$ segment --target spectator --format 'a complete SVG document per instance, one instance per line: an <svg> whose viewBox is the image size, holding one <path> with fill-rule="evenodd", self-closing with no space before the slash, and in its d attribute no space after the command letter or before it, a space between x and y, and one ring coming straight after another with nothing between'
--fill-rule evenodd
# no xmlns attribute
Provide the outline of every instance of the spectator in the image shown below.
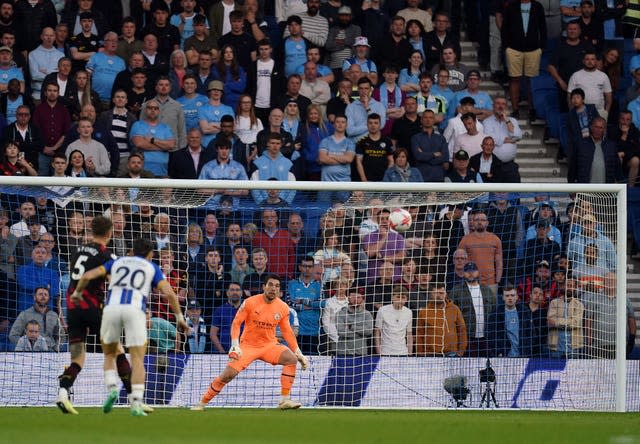
<svg viewBox="0 0 640 444"><path fill-rule="evenodd" d="M183 41L183 48L186 54L187 64L190 66L199 64L199 55L203 53L216 58L218 57L218 51L217 36L209 32L207 20L205 16L201 14L195 14L192 19L192 35Z"/></svg>
<svg viewBox="0 0 640 444"><path fill-rule="evenodd" d="M147 86L147 75L145 69L141 68L134 68L130 75L130 79L126 82L131 84L125 90L127 97L127 109L137 118L139 118L142 104L153 97L153 93ZM134 53L133 58L137 57Z"/></svg>
<svg viewBox="0 0 640 444"><path fill-rule="evenodd" d="M442 136L435 131L435 113L431 110L425 110L421 116L422 132L413 136L411 140L411 148L413 157L416 161L416 167L420 171L425 182L440 182L444 181L445 172L448 168L449 164L449 153L446 141Z"/></svg>
<svg viewBox="0 0 640 444"><path fill-rule="evenodd" d="M495 310L496 304L495 292L491 288L480 283L480 272L477 265L473 262L468 262L464 267L464 274L465 282L454 287L451 291L451 301L461 309L467 328L469 343L468 356L485 356L488 351L488 345L486 336L487 332L487 323L489 315Z"/></svg>
<svg viewBox="0 0 640 444"><path fill-rule="evenodd" d="M436 82L432 88L432 93L440 96L445 98L448 105L453 103L455 94L453 90L448 86L449 72L446 68L441 65L437 73Z"/></svg>
<svg viewBox="0 0 640 444"><path fill-rule="evenodd" d="M358 175L358 179L363 182L371 181L376 182L381 181L387 169L393 165L393 145L391 139L387 137L383 137L381 133L381 116L372 112L367 119L367 135L358 141L356 145L356 167Z"/></svg>
<svg viewBox="0 0 640 444"><path fill-rule="evenodd" d="M19 209L20 217L20 221L13 224L10 228L10 233L18 238L29 235L30 231L28 227L27 220L36 214L35 205L31 200L26 200L20 204ZM46 232L46 228L42 225L40 229L42 235Z"/></svg>
<svg viewBox="0 0 640 444"><path fill-rule="evenodd" d="M272 57L273 48L271 42L265 39L258 42L258 59L252 63L247 75L247 92L251 97L255 97L255 105L256 115L262 122L265 127L268 123L268 118L270 110L278 102L278 98L282 95L286 88L285 77L282 70Z"/></svg>
<svg viewBox="0 0 640 444"><path fill-rule="evenodd" d="M111 170L111 164L108 153L104 145L92 138L93 130L92 122L89 119L81 118L78 124L77 129L80 139L68 145L65 154L69 157L72 151L81 151L85 158L85 167L90 175L105 176L109 174Z"/></svg>
<svg viewBox="0 0 640 444"><path fill-rule="evenodd" d="M188 131L187 138L187 146L177 151L170 153L169 162L169 176L175 179L197 179L200 175L205 165L212 160L215 153L213 150L205 150L202 144L202 138L200 130L196 127Z"/></svg>
<svg viewBox="0 0 640 444"><path fill-rule="evenodd" d="M412 311L406 307L408 299L409 293L403 286L397 285L393 287L391 298L391 304L382 306L377 312L375 322L374 337L376 354L386 356L410 356L414 354L413 347L414 341L413 332Z"/></svg>
<svg viewBox="0 0 640 444"><path fill-rule="evenodd" d="M183 93L176 100L181 104L185 118L185 125L187 133L194 128L199 128L198 114L199 110L207 101L207 97L197 92L197 76L192 74L186 74L183 79L182 91Z"/></svg>
<svg viewBox="0 0 640 444"><path fill-rule="evenodd" d="M408 162L408 153L406 149L402 148L397 148L393 153L394 165L388 168L385 172L382 181L387 182L423 182L422 174L420 172L417 168L411 166Z"/></svg>
<svg viewBox="0 0 640 444"><path fill-rule="evenodd" d="M333 71L336 78L340 78L340 73L343 69L344 60L352 57L352 48L356 42L356 38L362 35L360 27L352 22L352 9L348 6L341 6L338 11L338 20L330 26L325 46L327 52L328 64Z"/></svg>
<svg viewBox="0 0 640 444"><path fill-rule="evenodd" d="M552 300L549 305L547 319L549 331L548 344L551 358L576 358L582 355L584 344L583 324L584 318L584 304L578 299L577 288L577 282L572 278L568 278L566 282L566 291L558 298Z"/></svg>
<svg viewBox="0 0 640 444"><path fill-rule="evenodd" d="M224 291L231 279L229 274L222 262L222 257L218 248L214 247L207 247L205 251L205 262L198 265L197 269L190 273L190 285L194 290L195 297L201 304L203 308L203 313L206 318L211 318L215 308L219 307L223 302Z"/></svg>
<svg viewBox="0 0 640 444"><path fill-rule="evenodd" d="M364 76L369 79L372 85L378 85L378 70L376 65L372 60L367 57L370 46L366 37L357 36L353 45L353 57L347 58L343 61L342 68L343 73L349 69L351 65L357 64L359 65Z"/></svg>
<svg viewBox="0 0 640 444"><path fill-rule="evenodd" d="M567 120L569 135L567 143L567 154L568 172L567 179L569 183L573 183L577 180L576 173L576 167L577 151L583 139L588 139L590 136L590 126L594 119L599 116L598 112L593 104L584 104L585 92L580 88L576 88L570 92L570 100L571 108Z"/></svg>
<svg viewBox="0 0 640 444"><path fill-rule="evenodd" d="M469 165L469 155L463 150L459 150L454 154L453 165L449 172L445 178L445 182L455 182L474 183L483 183L481 175L474 170Z"/></svg>
<svg viewBox="0 0 640 444"><path fill-rule="evenodd" d="M501 32L502 45L505 50L507 70L510 78L509 85L510 100L514 108L513 117L519 119L519 111L517 107L520 96L520 86L523 77L528 91L529 111L529 121L536 121L536 116L533 101L530 79L539 75L540 63L541 56L547 42L547 33L544 8L541 3L535 0L521 0L517 2L513 2L505 9Z"/></svg>
<svg viewBox="0 0 640 444"><path fill-rule="evenodd" d="M617 145L618 157L621 158L623 170L627 178L627 183L631 186L636 186L638 181L638 174L640 166L640 132L633 122L631 112L626 110L620 112L617 127L612 133L611 138Z"/></svg>
<svg viewBox="0 0 640 444"><path fill-rule="evenodd" d="M40 1L33 5L27 1L19 1L14 3L14 18L13 29L17 32L16 37L20 44L19 50L32 52L39 44L39 36L42 37L41 31L45 31L45 28L50 28L52 32L57 22L56 12L52 3L48 2Z"/></svg>
<svg viewBox="0 0 640 444"><path fill-rule="evenodd" d="M443 135L447 141L450 154L451 157L455 151L454 150L455 143L458 136L467 132L466 128L462 120L462 116L472 112L475 107L475 100L471 97L463 97L459 102L459 110L456 116L448 120ZM482 122L476 120L476 128L480 133L484 133L484 126Z"/></svg>
<svg viewBox="0 0 640 444"><path fill-rule="evenodd" d="M336 344L336 354L339 356L364 356L370 354L369 347L369 340L373 334L373 318L370 312L366 310L364 305L365 295L355 290L351 290L348 295L347 306L342 308L335 316L336 329L338 336L338 340Z"/></svg>
<svg viewBox="0 0 640 444"><path fill-rule="evenodd" d="M366 278L368 283L373 282L380 274L380 268L384 262L391 262L394 266L398 267L398 273L394 270L391 277L399 274L399 268L405 258L406 250L406 244L403 236L389 228L389 210L383 209L379 218L379 225L377 230L363 236L361 241L362 249L368 260L368 264L366 268Z"/></svg>
<svg viewBox="0 0 640 444"><path fill-rule="evenodd" d="M542 292L542 298L540 302L542 306L547 306L549 301L553 298L558 297L559 293L557 282L551 278L550 264L544 258L535 263L533 267L530 268L535 269L533 273L520 278L521 280L518 286L518 291L521 298L524 303L528 303L531 299L533 288L539 288Z"/></svg>
<svg viewBox="0 0 640 444"><path fill-rule="evenodd" d="M119 89L114 92L112 101L113 107L108 110L101 113L96 122L96 127L101 128L105 128L107 132L111 134L116 142L119 156L112 160L117 161L117 165L112 165L112 172L117 166L117 174L121 174L125 172L127 163L131 150L129 143L129 134L136 120L135 116L127 108L127 93L123 90Z"/></svg>
<svg viewBox="0 0 640 444"><path fill-rule="evenodd" d="M108 24L103 15L100 11L93 7L94 0L81 0L74 4L69 4L63 11L60 21L69 25L73 35L77 34L81 32L81 15L84 13L91 13L93 24L90 30L92 33L101 38L107 31Z"/></svg>
<svg viewBox="0 0 640 444"><path fill-rule="evenodd" d="M59 93L60 99L66 107L70 109L71 105L70 99L77 96L76 84L72 80L70 75L72 66L70 58L63 57L58 60L58 69L45 77L42 83L42 88L40 94L40 101L46 100L45 91L46 86L50 83L56 83L59 88Z"/></svg>
<svg viewBox="0 0 640 444"><path fill-rule="evenodd" d="M243 67L238 64L238 60L233 46L229 45L224 45L220 52L220 59L217 64L212 66L212 70L213 78L222 81L224 85L223 103L233 109L237 109L239 97L245 90L247 83L247 75Z"/></svg>
<svg viewBox="0 0 640 444"><path fill-rule="evenodd" d="M301 33L314 45L318 47L324 47L327 40L327 36L329 31L329 25L327 19L323 16L319 14L320 6L320 0L309 0L307 3L307 10L299 14L301 22ZM291 33L290 26L284 32L284 36L285 40ZM289 21L286 22L289 26Z"/></svg>
<svg viewBox="0 0 640 444"><path fill-rule="evenodd" d="M465 250L468 254L470 260L477 264L481 274L481 283L490 287L495 292L502 278L503 268L503 258L502 245L499 238L492 233L487 231L488 223L488 219L484 211L478 210L472 216L470 223L473 227L473 231L463 237L458 247Z"/></svg>
<svg viewBox="0 0 640 444"><path fill-rule="evenodd" d="M15 349L16 352L45 352L50 351L47 343L44 337L40 335L40 324L34 320L28 321L23 331L24 335L20 337L16 344Z"/></svg>
<svg viewBox="0 0 640 444"><path fill-rule="evenodd" d="M548 356L548 332L547 319L548 313L544 299L544 295L541 287L533 286L527 307L531 313L532 323L532 339L531 337L532 352L531 357L543 358Z"/></svg>
<svg viewBox="0 0 640 444"><path fill-rule="evenodd" d="M456 93L448 107L450 116L454 114L458 107L461 99L465 97L470 97L474 99L474 108L470 111L476 116L477 120L483 121L492 114L492 110L493 104L492 99L487 92L483 91L479 89L481 78L479 70L472 69L465 75L466 88L456 92Z"/></svg>
<svg viewBox="0 0 640 444"><path fill-rule="evenodd" d="M424 56L422 52L418 50L413 50L408 60L408 64L407 68L403 68L400 70L398 83L401 90L410 96L415 96L420 91L419 80L419 76L421 75L424 62ZM438 53L438 60L440 59L440 55Z"/></svg>
<svg viewBox="0 0 640 444"><path fill-rule="evenodd" d="M28 94L20 92L20 82L16 79L9 80L6 93L0 95L0 113L6 117L6 123L11 124L17 120L17 108L23 105L27 106L28 110L31 111L35 108L32 99Z"/></svg>
<svg viewBox="0 0 640 444"><path fill-rule="evenodd" d="M510 285L505 285L503 292L504 307L501 307L489 316L488 327L488 336L490 355L500 357L527 357L532 355L532 329L533 325L531 314L527 307L518 303L518 294L515 288Z"/></svg>
<svg viewBox="0 0 640 444"><path fill-rule="evenodd" d="M257 136L264 128L261 120L257 117L253 103L252 97L248 94L242 94L240 96L235 119L234 132L239 139L243 150L243 156L239 156L246 158L251 156L252 150L257 156ZM248 161L253 162L253 158Z"/></svg>
<svg viewBox="0 0 640 444"><path fill-rule="evenodd" d="M28 229L28 234L18 238L15 248L15 261L16 265L23 265L31 261L33 249L40 243L43 227L46 234L46 228L40 222L37 216L33 215L28 217L25 221Z"/></svg>
<svg viewBox="0 0 640 444"><path fill-rule="evenodd" d="M617 155L617 150L613 141L605 138L606 120L601 117L597 117L592 120L590 127L590 138L581 140L576 152L576 175L578 183L616 183L622 176L620 161Z"/></svg>
<svg viewBox="0 0 640 444"><path fill-rule="evenodd" d="M25 159L25 153L20 151L19 147L17 142L9 141L4 144L4 154L0 163L0 175L9 176L37 176L38 174L31 164Z"/></svg>
<svg viewBox="0 0 640 444"><path fill-rule="evenodd" d="M321 180L327 182L349 182L351 179L351 170L350 166L355 156L355 145L351 138L346 137L347 121L347 117L341 116L336 116L334 123L334 134L324 138L320 143L319 148L318 163L322 164L321 171ZM334 199L343 202L349 198L349 192L341 191L331 191L321 190L318 194L318 200L322 202L330 202Z"/></svg>
<svg viewBox="0 0 640 444"><path fill-rule="evenodd" d="M291 101L295 101L301 114L305 115L307 108L311 103L310 99L300 94L302 79L298 74L292 74L287 81L285 93L278 98L278 102L276 106L282 110L284 110Z"/></svg>
<svg viewBox="0 0 640 444"><path fill-rule="evenodd" d="M235 116L232 108L223 104L221 100L224 88L224 84L218 80L214 80L209 83L208 88L209 102L198 109L198 115L200 127L203 133L203 146L208 146L209 144L220 131L220 124L221 118L225 115Z"/></svg>
<svg viewBox="0 0 640 444"><path fill-rule="evenodd" d="M281 151L282 143L282 137L277 133L273 133L269 136L267 150L253 162L255 170L251 176L251 180L268 180L272 178L282 181L294 181L297 179L291 171L293 163L283 155ZM262 202L266 197L266 190L252 190L252 196L257 203ZM279 194L289 205L293 200L295 196L295 191L283 191Z"/></svg>
<svg viewBox="0 0 640 444"><path fill-rule="evenodd" d="M153 17L151 22L141 30L141 35L146 36L150 34L155 36L157 40L158 51L166 56L170 54L175 50L180 48L181 37L178 28L169 23L169 17L170 11L165 2L157 2L152 5L152 11Z"/></svg>
<svg viewBox="0 0 640 444"><path fill-rule="evenodd" d="M377 53L379 54L378 61L382 68L392 64L398 66L404 66L411 55L413 48L406 37L405 30L405 19L400 15L391 16L391 22L388 34L381 40Z"/></svg>
<svg viewBox="0 0 640 444"><path fill-rule="evenodd" d="M319 106L311 104L307 110L307 117L300 127L300 139L302 146L302 157L305 163L304 168L307 180L320 180L321 169L322 167L318 160L320 143L323 139L330 136L333 131L333 125L325 120L324 114Z"/></svg>
<svg viewBox="0 0 640 444"><path fill-rule="evenodd" d="M226 290L227 300L223 305L216 309L214 313L210 331L210 337L214 353L218 353L225 354L231 348L231 324L242 302L242 292L241 285L235 282L230 282Z"/></svg>
<svg viewBox="0 0 640 444"><path fill-rule="evenodd" d="M166 77L162 76L157 79L155 88L156 94L153 99L159 104L160 108L159 121L170 127L173 134L177 142L171 148L172 151L178 148L186 146L186 130L185 119L182 107L177 101L170 97L171 87L171 81ZM142 104L142 111L145 111L146 104Z"/></svg>
<svg viewBox="0 0 640 444"><path fill-rule="evenodd" d="M20 313L12 325L9 337L12 343L18 344L21 336L23 332L35 323L39 328L38 330L39 336L45 343L45 349L40 351L59 351L62 333L59 316L56 312L50 309L50 300L49 289L44 287L39 287L34 290L33 300L34 302L32 307L26 309Z"/></svg>
<svg viewBox="0 0 640 444"><path fill-rule="evenodd" d="M599 115L604 118L606 124L612 104L613 98L611 85L609 79L606 74L597 69L597 57L595 51L585 51L583 58L583 68L572 74L567 87L567 91L572 91L576 88L581 88L585 93L585 103L595 105ZM568 102L571 98L567 96Z"/></svg>
<svg viewBox="0 0 640 444"><path fill-rule="evenodd" d="M476 114L472 112L469 112L461 116L462 121L465 128L466 132L456 136L453 147L453 151L451 154L451 160L458 151L463 150L467 152L471 156L478 154L482 152L482 142L486 136L484 132L479 131L477 125Z"/></svg>
<svg viewBox="0 0 640 444"><path fill-rule="evenodd" d="M145 107L142 119L134 123L129 134L131 144L139 150L145 151L145 160L148 170L152 173L157 176L163 177L168 175L168 168L169 152L175 148L177 139L168 125L160 121L160 103L154 99L145 102Z"/></svg>
<svg viewBox="0 0 640 444"><path fill-rule="evenodd" d="M317 239L306 235L304 231L304 222L300 214L293 212L288 216L287 226L292 243L294 244L296 260L300 260L317 250Z"/></svg>
<svg viewBox="0 0 640 444"><path fill-rule="evenodd" d="M317 64L308 60L304 65L304 76L300 88L300 94L310 99L311 104L320 105L323 115L325 114L324 110L331 97L331 91L328 83L318 77Z"/></svg>
<svg viewBox="0 0 640 444"><path fill-rule="evenodd" d="M460 357L464 355L467 349L467 327L460 308L448 298L445 286L441 284L434 284L430 291L430 298L426 306L420 309L417 316L416 349L416 355L421 356L454 357Z"/></svg>
<svg viewBox="0 0 640 444"><path fill-rule="evenodd" d="M449 266L447 275L446 280L446 288L447 292L451 292L454 287L465 282L464 267L468 262L468 256L465 250L457 249L453 253L452 257L453 267Z"/></svg>
<svg viewBox="0 0 640 444"><path fill-rule="evenodd" d="M550 230L547 236L561 247L563 246L561 231L556 226L559 221L554 208L552 202L545 200L537 202L536 210L533 210L531 217L525 217L525 227L526 231L525 236L525 240L530 240L536 238L536 223L542 220L546 220L549 222Z"/></svg>
<svg viewBox="0 0 640 444"><path fill-rule="evenodd" d="M508 116L508 107L506 97L499 96L494 98L493 107L493 114L483 121L484 128L484 132L488 135L492 136L495 147L495 154L502 163L503 182L508 182L515 183L520 182L520 177L518 169L518 165L515 160L517 149L517 143L522 137L522 132L517 119Z"/></svg>
<svg viewBox="0 0 640 444"><path fill-rule="evenodd" d="M246 297L252 296L261 293L263 281L267 273L267 267L269 259L264 248L253 248L251 254L252 261L251 263L253 272L245 276L243 284L243 290Z"/></svg>
<svg viewBox="0 0 640 444"><path fill-rule="evenodd" d="M317 79L322 80L328 84L332 85L336 79L332 70L328 66L321 64L321 48L314 46L308 47L306 52L307 62L313 62L316 66L316 75ZM304 75L304 68L305 64L298 67L295 73L299 75Z"/></svg>
<svg viewBox="0 0 640 444"><path fill-rule="evenodd" d="M482 152L474 155L470 158L469 167L473 170L478 172L483 182L490 183L501 183L508 182L505 178L503 162L494 154L495 143L494 140L491 136L485 136L482 141Z"/></svg>
<svg viewBox="0 0 640 444"><path fill-rule="evenodd" d="M226 46L233 46L237 59L238 65L246 72L250 69L252 62L256 60L257 45L255 39L252 34L245 32L244 27L244 15L242 11L234 10L229 15L229 19L231 23L231 30L218 39L218 47L223 48Z"/></svg>
<svg viewBox="0 0 640 444"><path fill-rule="evenodd" d="M313 261L317 264L321 264L323 268L322 281L323 286L328 282L337 280L341 274L341 270L344 265L351 264L351 258L341 249L340 240L334 229L328 228L322 232L323 244L323 248L317 251L313 255Z"/></svg>
<svg viewBox="0 0 640 444"><path fill-rule="evenodd" d="M345 114L347 106L355 100L352 96L353 89L352 87L353 83L348 77L343 79L338 82L338 90L336 96L331 99L327 104L326 112L329 122L333 123L336 116ZM360 69L358 68L353 68L354 64L350 70L350 72Z"/></svg>
<svg viewBox="0 0 640 444"><path fill-rule="evenodd" d="M207 180L213 179L224 180L248 180L246 172L243 166L239 163L231 158L230 154L231 150L231 144L229 140L223 137L216 139L214 150L210 153L215 153L216 158L205 163L201 168L198 179ZM209 201L208 205L217 205L222 195L228 195L233 197L234 203L234 208L238 203L239 197L249 194L247 190L222 190L214 189L209 191L212 197ZM195 144L195 137L193 137L192 144ZM196 135L194 129L191 134Z"/></svg>
<svg viewBox="0 0 640 444"><path fill-rule="evenodd" d="M45 248L39 245L34 247L31 257L32 261L17 268L17 280L19 291L17 308L18 312L23 311L30 307L36 288L41 287L48 288L53 300L59 298L59 277L58 272L47 268L44 265L47 253ZM49 300L49 308L53 308L53 301ZM57 307L58 301L55 302Z"/></svg>
<svg viewBox="0 0 640 444"><path fill-rule="evenodd" d="M263 13L264 5L260 5L257 0L245 0L243 9L244 13L244 22L243 27L245 32L253 36L256 41L259 41L266 38L268 31L269 33L268 25L264 18Z"/></svg>
<svg viewBox="0 0 640 444"><path fill-rule="evenodd" d="M143 46L142 53L144 61L144 67L147 71L149 79L149 84L155 85L158 77L168 75L169 71L169 55L170 54L158 51L158 38L152 33L143 33Z"/></svg>
<svg viewBox="0 0 640 444"><path fill-rule="evenodd" d="M7 46L2 46L0 49L0 92L7 92L8 82L13 79L17 79L20 83L20 93L25 93L25 81L23 72L21 68L16 66L12 59L13 57L13 50Z"/></svg>
<svg viewBox="0 0 640 444"><path fill-rule="evenodd" d="M425 47L425 62L427 70L431 70L432 68L440 63L442 50L445 45L453 47L458 59L461 57L460 43L458 37L453 34L450 29L450 22L448 14L443 11L435 12L433 19L434 29L427 32L424 37Z"/></svg>
<svg viewBox="0 0 640 444"><path fill-rule="evenodd" d="M553 262L553 258L561 252L561 244L550 238L551 225L549 219L540 218L537 222L535 228L536 235L534 239L529 239L525 242L522 254L519 261L520 264L518 276L522 279L533 274L538 265L543 261L547 264L547 269L550 268L549 264Z"/></svg>
<svg viewBox="0 0 640 444"><path fill-rule="evenodd" d="M270 261L269 267L269 272L281 276L289 278L293 275L295 260L295 252L288 231L280 228L278 222L278 215L276 211L271 209L266 209L262 211L262 230L257 233L253 239L252 246L255 249L260 248L264 249Z"/></svg>
<svg viewBox="0 0 640 444"><path fill-rule="evenodd" d="M317 281L313 280L312 271L314 262L312 258L308 256L304 256L299 262L298 269L300 273L299 278L289 281L287 292L287 300L297 312L300 326L298 340L299 345L304 354L314 355L318 354L319 340L319 331L321 311L325 303L322 299L321 288L321 283Z"/></svg>
<svg viewBox="0 0 640 444"><path fill-rule="evenodd" d="M242 286L246 277L256 271L248 263L248 250L247 245L239 244L233 247L233 261L235 264L232 268L230 274L232 282L237 282Z"/></svg>
<svg viewBox="0 0 640 444"><path fill-rule="evenodd" d="M582 218L579 232L570 237L567 248L567 255L573 267L587 262L585 255L585 250L587 246L592 245L595 247L596 255L593 265L602 270L615 271L616 267L616 258L615 247L609 238L602 233L597 227L597 220L593 214L589 213Z"/></svg>
<svg viewBox="0 0 640 444"><path fill-rule="evenodd" d="M223 0L215 4L208 10L208 20L211 28L210 31L210 35L215 38L216 43L220 37L231 31L230 12L236 10L240 11L241 5L233 0Z"/></svg>
<svg viewBox="0 0 640 444"><path fill-rule="evenodd" d="M58 60L64 56L53 45L55 34L54 30L50 27L44 27L41 32L40 38L42 42L38 47L32 50L29 54L29 67L31 79L31 84L32 96L35 101L39 100L43 80L49 74L56 71ZM22 43L27 44L27 42Z"/></svg>
<svg viewBox="0 0 640 444"><path fill-rule="evenodd" d="M116 53L122 60L129 61L133 54L141 51L143 47L142 41L136 38L136 23L134 18L129 16L123 19L121 27L121 33L118 39Z"/></svg>
<svg viewBox="0 0 640 444"><path fill-rule="evenodd" d="M44 176L50 175L50 168L51 158L56 151L61 147L65 139L65 133L70 129L71 121L68 111L62 104L58 102L58 96L59 89L56 84L50 84L46 86L46 101L36 107L33 118L33 125L38 127L42 131L45 146L38 156L38 163L39 175Z"/></svg>
<svg viewBox="0 0 640 444"><path fill-rule="evenodd" d="M448 80L448 85L452 91L457 92L463 90L466 85L466 79L470 69L464 64L460 63L456 53L456 49L455 45L444 45L442 49L440 65L434 66L431 71L431 75L436 83L439 83L438 78L438 73L442 71L443 68L448 70L449 77Z"/></svg>
<svg viewBox="0 0 640 444"><path fill-rule="evenodd" d="M128 157L125 170L119 177L134 179L147 178L153 178L154 174L144 168L144 164L145 156L143 152L140 151L131 153ZM129 188L129 193L136 193L138 189Z"/></svg>
<svg viewBox="0 0 640 444"><path fill-rule="evenodd" d="M415 97L406 96L403 102L404 115L393 123L392 129L390 135L396 149L403 148L407 151L409 163L414 163L414 159L412 153L411 140L413 136L420 133L422 129L421 120L418 115L418 105Z"/></svg>
<svg viewBox="0 0 640 444"><path fill-rule="evenodd" d="M207 326L205 321L201 316L202 310L197 300L191 300L187 303L186 314L187 323L191 330L186 339L187 347L186 352L193 354L205 353L207 350Z"/></svg>
<svg viewBox="0 0 640 444"><path fill-rule="evenodd" d="M100 40L98 36L92 32L93 24L93 14L88 11L79 14L80 31L72 33L74 34L69 40L69 44L70 48L69 52L72 60L73 71L84 70L88 61L93 55L97 53L100 48Z"/></svg>

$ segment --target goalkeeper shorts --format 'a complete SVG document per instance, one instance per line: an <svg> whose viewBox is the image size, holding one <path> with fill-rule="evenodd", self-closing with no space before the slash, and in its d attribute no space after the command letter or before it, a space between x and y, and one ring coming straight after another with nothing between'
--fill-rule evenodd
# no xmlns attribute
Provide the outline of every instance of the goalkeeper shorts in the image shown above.
<svg viewBox="0 0 640 444"><path fill-rule="evenodd" d="M266 344L268 345L257 347L253 347L245 345L241 345L242 353L241 357L237 360L230 360L228 365L237 371L240 372L244 370L255 360L261 360L276 366L280 362L280 357L284 351L289 350L289 348L280 344Z"/></svg>

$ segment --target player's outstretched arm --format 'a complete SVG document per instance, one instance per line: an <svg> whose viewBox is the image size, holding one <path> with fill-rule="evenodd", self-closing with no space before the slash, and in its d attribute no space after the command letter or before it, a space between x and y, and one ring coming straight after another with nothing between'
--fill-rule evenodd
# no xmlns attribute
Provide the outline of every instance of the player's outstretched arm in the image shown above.
<svg viewBox="0 0 640 444"><path fill-rule="evenodd" d="M171 286L167 280L162 280L157 284L157 289L166 297L173 312L176 317L176 322L178 329L182 330L185 334L189 334L190 327L188 325L181 311L177 296Z"/></svg>
<svg viewBox="0 0 640 444"><path fill-rule="evenodd" d="M83 300L82 292L92 280L105 277L107 274L106 268L102 265L95 268L84 273L78 282L74 291L70 297L71 300L75 302L79 302Z"/></svg>

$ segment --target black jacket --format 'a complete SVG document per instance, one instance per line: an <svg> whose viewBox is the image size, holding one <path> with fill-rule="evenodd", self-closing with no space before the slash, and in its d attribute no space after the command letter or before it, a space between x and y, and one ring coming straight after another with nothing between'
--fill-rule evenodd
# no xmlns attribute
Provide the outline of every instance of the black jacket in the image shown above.
<svg viewBox="0 0 640 444"><path fill-rule="evenodd" d="M501 160L494 154L492 154L492 161L490 169L490 173L491 177L489 177L487 173L479 173L484 183L499 183L504 182L503 178L502 169L503 165ZM470 160L469 167L475 171L479 171L480 167L482 153L478 153L478 154L471 156Z"/></svg>
<svg viewBox="0 0 640 444"><path fill-rule="evenodd" d="M42 134L36 126L29 124L24 139L22 136L16 126L16 122L14 122L7 126L4 131L4 141L6 142L10 141L17 142L21 150L25 152L25 157L38 171L38 155L42 150L44 148L45 144Z"/></svg>
<svg viewBox="0 0 640 444"><path fill-rule="evenodd" d="M497 310L488 317L488 323L487 327L489 352L491 356L507 357L511 348L511 343L508 337L505 322L505 310L504 305L500 305ZM518 349L520 357L532 356L532 335L536 330L533 324L531 313L528 307L519 304L516 306L519 320L519 338Z"/></svg>
<svg viewBox="0 0 640 444"><path fill-rule="evenodd" d="M286 90L286 79L284 75L284 70L279 63L275 62L271 75L270 103L271 107L276 105L280 96L283 95ZM257 90L257 61L253 61L247 74L247 85L246 92L255 98Z"/></svg>
<svg viewBox="0 0 640 444"><path fill-rule="evenodd" d="M533 0L531 3L531 8L527 32L524 32L523 27L522 15L520 9L520 2L516 1L511 3L506 9L501 32L502 42L503 48L510 48L517 51L532 51L538 49L544 49L546 45L547 34L545 14L543 6L537 1Z"/></svg>
<svg viewBox="0 0 640 444"><path fill-rule="evenodd" d="M576 154L576 171L578 183L591 183L591 170L595 149L595 144L591 137L581 140L578 146ZM602 142L602 147L604 155L606 183L615 183L623 179L620 162L618 157L615 143L610 140L605 138Z"/></svg>
<svg viewBox="0 0 640 444"><path fill-rule="evenodd" d="M170 153L169 167L168 172L170 177L174 179L197 179L199 176L202 169L205 164L216 157L216 153L214 151L204 147L201 151L197 171L194 165L188 146L177 151Z"/></svg>
<svg viewBox="0 0 640 444"><path fill-rule="evenodd" d="M68 24L70 36L74 34L73 30L75 26L79 8L77 2L67 2L67 5L62 12L60 22ZM109 24L102 13L94 8L92 10L95 26L99 37L101 38L111 29ZM111 7L116 8L115 4L121 2L111 2Z"/></svg>

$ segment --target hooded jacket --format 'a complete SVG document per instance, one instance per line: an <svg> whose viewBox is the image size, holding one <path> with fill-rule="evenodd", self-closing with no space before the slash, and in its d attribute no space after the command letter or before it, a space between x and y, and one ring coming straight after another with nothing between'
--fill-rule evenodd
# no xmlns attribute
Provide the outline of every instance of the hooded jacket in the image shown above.
<svg viewBox="0 0 640 444"><path fill-rule="evenodd" d="M461 356L464 354L467 348L467 332L465 322L461 312L457 305L447 298L445 301L438 301L430 300L425 308L419 310L417 318L416 347L417 356L442 355L453 352Z"/></svg>

